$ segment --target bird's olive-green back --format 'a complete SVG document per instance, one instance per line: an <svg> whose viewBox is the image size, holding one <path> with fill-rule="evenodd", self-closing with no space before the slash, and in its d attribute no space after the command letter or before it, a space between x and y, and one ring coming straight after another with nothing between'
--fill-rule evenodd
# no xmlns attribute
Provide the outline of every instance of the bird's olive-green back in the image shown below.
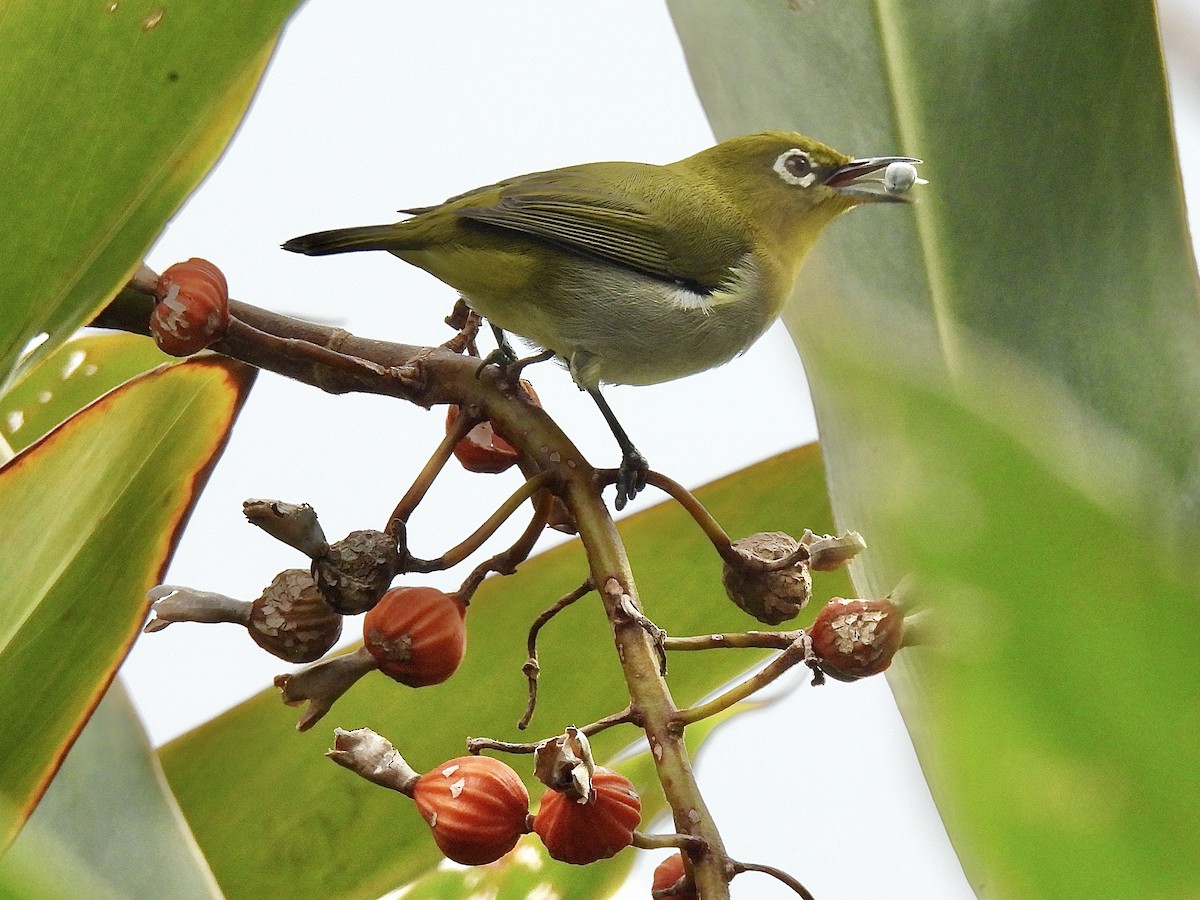
<svg viewBox="0 0 1200 900"><path fill-rule="evenodd" d="M836 168L849 158L801 135L775 131L730 141L667 166L627 162L599 162L524 175L457 196L437 206L405 210L416 217L397 226L395 250L470 246L489 241L487 229L481 233L473 223L528 235L574 252L598 257L706 291L717 289L747 252L767 253L787 271L794 268L827 222L852 204L821 185L806 190L785 183L771 166L781 153L796 146L810 151L819 162Z"/></svg>
<svg viewBox="0 0 1200 900"><path fill-rule="evenodd" d="M437 207L411 211L418 215L405 226L441 231L478 231L478 223L532 236L563 248L616 262L666 279L688 282L710 291L722 282L733 264L752 248L753 233L744 216L714 186L686 171L640 163L606 161L522 176L454 198Z"/></svg>

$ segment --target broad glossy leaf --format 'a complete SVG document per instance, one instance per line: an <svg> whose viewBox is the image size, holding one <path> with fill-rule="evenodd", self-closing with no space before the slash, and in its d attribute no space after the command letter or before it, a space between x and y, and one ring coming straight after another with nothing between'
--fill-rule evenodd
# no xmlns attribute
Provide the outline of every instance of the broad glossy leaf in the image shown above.
<svg viewBox="0 0 1200 900"><path fill-rule="evenodd" d="M466 737L483 735L506 740L537 740L622 709L628 698L612 646L610 629L594 595L582 599L544 627L539 641L541 674L538 709L528 734L514 728L527 700L522 670L528 626L541 611L582 582L586 569L577 543L550 550L522 566L514 577L488 580L478 592L467 617L468 651L461 669L445 684L411 691L374 672L355 685L308 734L295 733L296 711L282 705L275 690L264 693L162 748L163 768L208 860L228 896L374 897L432 871L441 858L409 801L354 777L323 758L334 728L370 727L388 737L417 769L424 770L463 752ZM748 618L727 600L720 583L720 563L710 545L678 506L667 502L625 519L621 526L646 612L673 635L746 629ZM756 530L828 530L830 526L818 452L811 446L787 453L696 492L735 538ZM760 652L725 651L672 656L669 681L678 703L691 703L763 658ZM638 735L628 726L597 734L592 743L600 759L608 758ZM818 596L844 593L848 587L843 575L817 576ZM518 770L527 777L532 767L517 761Z"/></svg>
<svg viewBox="0 0 1200 900"><path fill-rule="evenodd" d="M163 226L223 150L251 98L284 20L297 3L293 0L162 4L144 0L92 0L76 3L42 3L35 0L11 0L0 19L0 172L0 204L10 225L0 246L0 281L5 299L0 308L0 379L6 378L23 347L40 333L51 333L48 351L93 315L121 285Z"/></svg>
<svg viewBox="0 0 1200 900"><path fill-rule="evenodd" d="M810 376L838 524L862 531L871 546L859 571L861 593L882 594L904 575L916 576L918 603L928 608L931 646L901 652L889 675L940 809L972 884L982 896L1195 896L1200 888L1192 850L1200 844L1200 769L1184 763L1200 755L1200 692L1189 629L1167 624L1194 620L1200 584L1197 448L1200 437L1200 303L1185 223L1152 3L935 2L826 4L671 2L701 98L721 138L762 127L798 128L858 155L900 152L922 157L928 184L914 208L863 209L834 224L817 247L786 316Z"/></svg>
<svg viewBox="0 0 1200 900"><path fill-rule="evenodd" d="M148 603L144 592L161 577L179 530L223 445L252 378L245 367L210 359L150 372L105 395L21 453L0 470L0 546L6 547L6 572L0 599L0 717L0 754L7 761L0 795L17 816L4 822L0 837L6 845L41 795L70 744L98 702L140 626Z"/></svg>
<svg viewBox="0 0 1200 900"><path fill-rule="evenodd" d="M7 881L20 895L29 896L30 884L39 885L35 892L44 897L128 897L219 898L219 892L165 784L156 757L129 698L118 680L114 682L72 747L53 782L16 841L0 861L0 886ZM30 872L40 860L44 871L34 878Z"/></svg>
<svg viewBox="0 0 1200 900"><path fill-rule="evenodd" d="M169 885L176 894L190 886L192 896L203 896L214 883L173 801L140 723L118 683L114 683L82 731L26 828L0 860L0 893L45 897L163 895ZM74 338L24 374L0 400L0 428L12 447L24 448L103 393L164 361L165 357L148 339L116 333ZM113 818L112 809L121 808L129 814Z"/></svg>
<svg viewBox="0 0 1200 900"><path fill-rule="evenodd" d="M164 363L169 359L148 338L118 333L107 333L74 338L47 356L34 368L25 370L22 375L0 398L0 434L15 452L23 449L102 394L139 374Z"/></svg>

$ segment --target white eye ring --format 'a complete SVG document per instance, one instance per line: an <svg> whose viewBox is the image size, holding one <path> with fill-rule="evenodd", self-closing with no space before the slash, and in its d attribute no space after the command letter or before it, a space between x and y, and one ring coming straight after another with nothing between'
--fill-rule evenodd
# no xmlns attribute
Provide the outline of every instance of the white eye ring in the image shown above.
<svg viewBox="0 0 1200 900"><path fill-rule="evenodd" d="M785 183L805 188L812 185L815 181L817 176L811 169L812 163L808 153L797 148L792 148L779 155L772 167Z"/></svg>

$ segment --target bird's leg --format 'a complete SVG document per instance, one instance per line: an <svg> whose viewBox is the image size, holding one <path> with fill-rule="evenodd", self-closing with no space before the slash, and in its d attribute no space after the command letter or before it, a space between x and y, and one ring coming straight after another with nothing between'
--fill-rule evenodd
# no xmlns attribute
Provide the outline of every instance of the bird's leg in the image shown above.
<svg viewBox="0 0 1200 900"><path fill-rule="evenodd" d="M649 471L648 462L635 447L604 398L598 388L587 388L609 426L622 452L622 459L616 482L617 492L616 507L619 511L638 493L645 488Z"/></svg>

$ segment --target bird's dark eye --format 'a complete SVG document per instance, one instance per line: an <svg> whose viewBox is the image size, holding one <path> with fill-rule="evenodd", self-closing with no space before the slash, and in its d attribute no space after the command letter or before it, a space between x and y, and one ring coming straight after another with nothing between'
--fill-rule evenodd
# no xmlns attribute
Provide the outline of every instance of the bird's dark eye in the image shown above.
<svg viewBox="0 0 1200 900"><path fill-rule="evenodd" d="M785 182L802 187L808 187L814 182L816 177L813 168L812 161L807 152L797 149L791 149L778 156L773 168Z"/></svg>
<svg viewBox="0 0 1200 900"><path fill-rule="evenodd" d="M794 151L786 157L785 166L789 172L799 178L810 173L812 169L811 161L807 154L801 151Z"/></svg>

